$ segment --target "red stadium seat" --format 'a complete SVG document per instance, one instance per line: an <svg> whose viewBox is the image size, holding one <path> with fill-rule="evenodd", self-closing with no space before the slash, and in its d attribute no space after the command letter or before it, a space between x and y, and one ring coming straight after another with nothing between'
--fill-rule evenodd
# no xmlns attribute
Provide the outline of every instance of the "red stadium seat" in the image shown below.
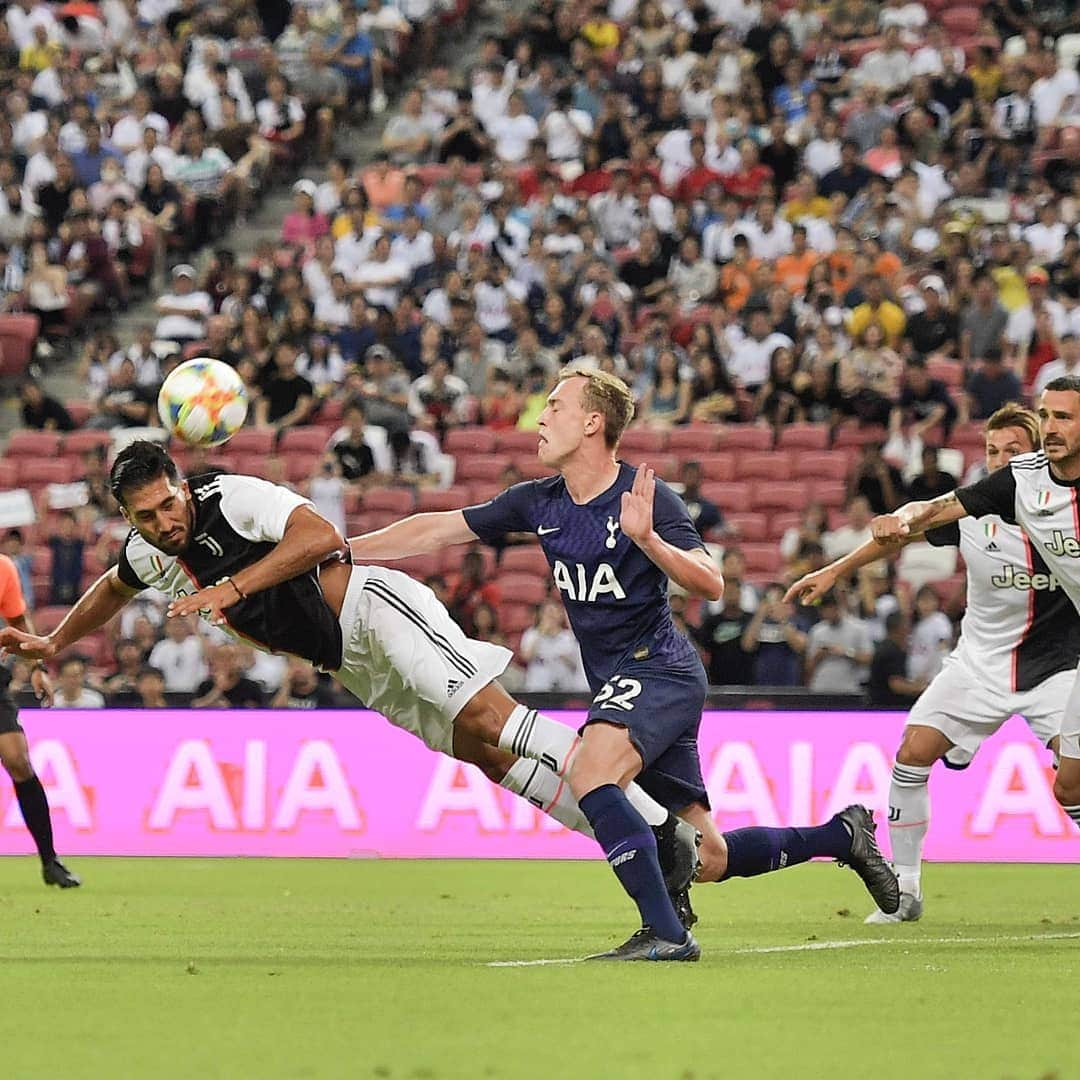
<svg viewBox="0 0 1080 1080"><path fill-rule="evenodd" d="M530 604L508 603L499 604L498 612L499 626L500 630L506 633L515 633L523 631L533 625L535 621L535 606Z"/></svg>
<svg viewBox="0 0 1080 1080"><path fill-rule="evenodd" d="M868 443L880 442L884 445L889 435L884 427L877 425L865 427L861 427L854 424L843 424L837 430L834 436L833 443L834 448L855 447L860 447Z"/></svg>
<svg viewBox="0 0 1080 1080"><path fill-rule="evenodd" d="M538 444L538 433L534 431L521 431L514 429L496 431L495 436L496 450L500 453L515 455L522 453L529 453L535 456Z"/></svg>
<svg viewBox="0 0 1080 1080"><path fill-rule="evenodd" d="M795 423L781 428L777 440L777 447L785 449L816 450L827 450L829 446L830 430L827 424Z"/></svg>
<svg viewBox="0 0 1080 1080"><path fill-rule="evenodd" d="M473 505L487 502L504 490L504 486L498 481L480 480L471 482L468 486L469 494L469 505Z"/></svg>
<svg viewBox="0 0 1080 1080"><path fill-rule="evenodd" d="M736 465L737 456L730 452L719 452L699 455L692 459L697 461L702 470L703 478L710 481L729 481L735 479Z"/></svg>
<svg viewBox="0 0 1080 1080"><path fill-rule="evenodd" d="M514 461L515 466L522 475L523 480L530 480L541 479L554 475L554 471L550 466L546 465L533 455Z"/></svg>
<svg viewBox="0 0 1080 1080"><path fill-rule="evenodd" d="M233 435L229 442L229 447L232 452L240 454L246 453L253 454L271 455L274 451L275 435L274 431L252 428L244 428ZM319 449L325 447L326 440L324 438Z"/></svg>
<svg viewBox="0 0 1080 1080"><path fill-rule="evenodd" d="M744 555L748 573L776 574L780 571L783 561L776 544L771 542L759 543L740 543L739 546Z"/></svg>
<svg viewBox="0 0 1080 1080"><path fill-rule="evenodd" d="M721 430L720 448L724 450L743 450L762 451L771 449L773 444L773 435L771 429L745 425L733 425Z"/></svg>
<svg viewBox="0 0 1080 1080"><path fill-rule="evenodd" d="M456 545L440 551L440 573L451 577L459 572L465 557L470 552L476 551L481 555L483 562L483 573L486 580L493 580L496 575L494 551L487 547L468 547L464 545Z"/></svg>
<svg viewBox="0 0 1080 1080"><path fill-rule="evenodd" d="M18 487L18 467L15 461L9 460L0 460L0 489L6 490L10 490Z"/></svg>
<svg viewBox="0 0 1080 1080"><path fill-rule="evenodd" d="M59 433L47 431L18 430L13 432L8 442L5 454L8 458L17 457L37 458L38 459L59 457L62 438Z"/></svg>
<svg viewBox="0 0 1080 1080"><path fill-rule="evenodd" d="M417 494L416 512L434 512L461 509L470 504L468 489L462 486L453 486L443 490L422 490Z"/></svg>
<svg viewBox="0 0 1080 1080"><path fill-rule="evenodd" d="M282 455L322 453L326 447L326 437L321 428L299 427L286 430L282 435L278 444L278 450Z"/></svg>
<svg viewBox="0 0 1080 1080"><path fill-rule="evenodd" d="M679 459L672 455L635 452L623 455L623 460L634 466L645 464L652 468L655 474L665 480L671 481L677 478L679 470Z"/></svg>
<svg viewBox="0 0 1080 1080"><path fill-rule="evenodd" d="M844 480L849 475L851 464L846 453L831 451L799 453L793 454L792 467L792 475L796 478L814 480L821 479Z"/></svg>
<svg viewBox="0 0 1080 1080"><path fill-rule="evenodd" d="M741 480L785 481L791 478L791 464L788 456L785 452L770 451L765 453L753 452L738 455L736 459L736 476Z"/></svg>
<svg viewBox="0 0 1080 1080"><path fill-rule="evenodd" d="M40 320L38 316L30 314L0 314L0 375L8 377L22 376L32 360L34 347L38 339L40 328Z"/></svg>
<svg viewBox="0 0 1080 1080"><path fill-rule="evenodd" d="M19 466L19 476L21 484L33 487L55 483L64 484L72 482L81 472L81 465L76 459L48 458L37 460L22 457Z"/></svg>
<svg viewBox="0 0 1080 1080"><path fill-rule="evenodd" d="M503 602L511 602L534 605L541 603L547 595L547 580L533 573L509 573L503 572L497 579Z"/></svg>
<svg viewBox="0 0 1080 1080"><path fill-rule="evenodd" d="M304 453L294 449L290 452L282 455L285 462L286 477L291 482L296 482L310 478L318 467L322 459L322 453Z"/></svg>
<svg viewBox="0 0 1080 1080"><path fill-rule="evenodd" d="M718 506L725 514L747 512L753 509L751 495L753 485L739 482L733 483L716 483L710 482L702 485L701 489L703 495Z"/></svg>
<svg viewBox="0 0 1080 1080"><path fill-rule="evenodd" d="M410 515L413 511L415 503L415 498L412 490L397 488L377 488L367 492L364 496L362 502L362 512L384 511L402 517Z"/></svg>
<svg viewBox="0 0 1080 1080"><path fill-rule="evenodd" d="M969 7L952 7L941 10L938 15L941 23L951 36L970 35L975 35L979 30L981 22L981 14L978 7L967 6Z"/></svg>
<svg viewBox="0 0 1080 1080"><path fill-rule="evenodd" d="M725 514L725 522L730 529L734 530L740 541L765 541L768 537L768 516L762 513L748 512L738 512Z"/></svg>
<svg viewBox="0 0 1080 1080"><path fill-rule="evenodd" d="M684 458L691 454L699 454L713 451L718 447L720 440L720 431L715 425L692 425L685 427L677 427L671 430L668 437L667 447L669 451L676 452Z"/></svg>
<svg viewBox="0 0 1080 1080"><path fill-rule="evenodd" d="M798 527L803 514L796 512L771 513L768 517L768 539L776 543L782 538L789 528Z"/></svg>
<svg viewBox="0 0 1080 1080"><path fill-rule="evenodd" d="M789 482L777 482L775 483L753 485L752 501L754 509L772 508L797 511L802 509L809 500L809 494L804 484Z"/></svg>
<svg viewBox="0 0 1080 1080"><path fill-rule="evenodd" d="M94 411L94 407L90 402L83 400L69 400L64 403L65 408L68 412L76 426L80 428L84 426Z"/></svg>
<svg viewBox="0 0 1080 1080"><path fill-rule="evenodd" d="M662 430L638 427L630 429L623 434L619 447L620 452L647 453L655 454L662 451L667 445L668 434L667 430Z"/></svg>
<svg viewBox="0 0 1080 1080"><path fill-rule="evenodd" d="M420 555L398 560L386 561L380 564L389 568L399 570L417 581L422 582L429 577L440 573L442 563L441 556L437 554Z"/></svg>
<svg viewBox="0 0 1080 1080"><path fill-rule="evenodd" d="M500 459L482 455L468 455L457 458L456 479L460 481L484 481L497 483L506 467L506 462Z"/></svg>
<svg viewBox="0 0 1080 1080"><path fill-rule="evenodd" d="M494 431L481 427L463 427L448 431L443 441L443 451L454 456L469 454L489 454L494 451L496 443Z"/></svg>
<svg viewBox="0 0 1080 1080"><path fill-rule="evenodd" d="M821 503L827 508L836 508L843 507L847 500L847 490L845 482L837 480L819 480L811 483L811 499Z"/></svg>
<svg viewBox="0 0 1080 1080"><path fill-rule="evenodd" d="M69 606L47 606L36 608L33 613L33 620L36 631L40 634L47 634L52 632L66 616L69 610Z"/></svg>
<svg viewBox="0 0 1080 1080"><path fill-rule="evenodd" d="M550 569L545 555L539 544L520 544L504 549L499 564L500 573L517 575L522 574L535 575L538 579L547 580L550 575Z"/></svg>
<svg viewBox="0 0 1080 1080"><path fill-rule="evenodd" d="M63 452L65 456L77 456L100 447L109 448L112 444L112 436L105 431L87 430L85 431L75 431L65 435L63 442Z"/></svg>

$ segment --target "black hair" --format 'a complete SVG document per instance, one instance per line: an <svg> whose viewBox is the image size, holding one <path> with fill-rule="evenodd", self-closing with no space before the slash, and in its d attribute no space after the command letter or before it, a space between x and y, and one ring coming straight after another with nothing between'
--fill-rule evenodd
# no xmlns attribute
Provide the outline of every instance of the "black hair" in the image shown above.
<svg viewBox="0 0 1080 1080"><path fill-rule="evenodd" d="M903 612L899 610L893 610L886 615L885 624L886 633L890 634L901 627L905 624L905 616Z"/></svg>
<svg viewBox="0 0 1080 1080"><path fill-rule="evenodd" d="M145 485L163 476L173 483L179 480L179 470L164 448L160 444L146 440L135 440L117 455L110 472L109 484L111 493L119 504L124 505L124 493Z"/></svg>
<svg viewBox="0 0 1080 1080"><path fill-rule="evenodd" d="M1043 391L1068 391L1080 393L1080 377L1074 376L1062 376L1052 380L1046 384Z"/></svg>

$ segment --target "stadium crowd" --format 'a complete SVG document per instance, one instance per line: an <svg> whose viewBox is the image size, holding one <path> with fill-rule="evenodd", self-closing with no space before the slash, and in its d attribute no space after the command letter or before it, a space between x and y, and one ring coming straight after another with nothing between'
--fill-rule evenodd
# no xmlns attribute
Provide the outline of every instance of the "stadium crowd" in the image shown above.
<svg viewBox="0 0 1080 1080"><path fill-rule="evenodd" d="M463 85L444 66L430 66L387 117L380 154L364 164L331 155L325 180L298 178L280 239L245 262L220 245L203 272L174 259L156 321L123 344L105 329L82 343L87 401L60 404L31 382L22 391L27 428L76 432L55 445L78 457L75 471L27 472L8 447L9 477L35 490L42 520L7 537L39 605L62 605L114 556L119 534L105 483L106 445L154 423L156 386L182 357L213 356L238 368L254 399L250 426L220 453L180 452L183 465L249 468L300 488L349 533L371 528L411 510L459 506L537 473L532 435L553 373L570 362L619 373L634 388L639 413L625 443L627 460L649 459L677 487L724 568L725 597L711 606L675 602L717 685L801 686L894 704L889 676L904 671L914 698L951 646L961 605L954 557L911 547L898 565L867 568L816 610L783 603L783 584L865 540L871 514L946 491L981 469L978 421L1080 364L1080 14L1063 2L1004 0L968 7L945 2L675 0L539 1L486 40ZM30 286L48 281L80 298L92 246L122 283L132 271L107 244L158 214L157 169L192 226L175 230L190 246L218 235L198 224L203 161L219 161L214 200L243 212L243 194L296 137L328 156L335 110L385 106L378 74L425 4L296 5L272 27L249 10L217 22L186 4L151 23L112 0L132 26L123 49L91 48L103 61L95 84L71 40L38 29L49 6L22 0L7 11L8 62L19 52L0 130L4 283L53 326ZM329 690L301 666L216 641L212 633L164 621L147 598L93 657L64 663L62 701L183 691L200 703L316 703ZM583 690L574 640L524 545L408 566L437 590L469 633L515 647L514 690ZM74 91L41 108L43 70ZM229 154L220 131L254 124ZM104 284L96 301L124 293Z"/></svg>

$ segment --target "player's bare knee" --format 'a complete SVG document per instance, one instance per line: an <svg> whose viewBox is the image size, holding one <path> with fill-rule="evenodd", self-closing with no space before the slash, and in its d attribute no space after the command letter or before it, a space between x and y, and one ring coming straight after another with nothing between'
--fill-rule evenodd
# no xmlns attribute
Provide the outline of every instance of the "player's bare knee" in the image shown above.
<svg viewBox="0 0 1080 1080"><path fill-rule="evenodd" d="M14 782L20 783L33 778L34 770L28 755L23 752L17 752L10 754L5 754L0 759L4 768Z"/></svg>
<svg viewBox="0 0 1080 1080"><path fill-rule="evenodd" d="M930 767L947 752L951 744L940 732L930 728L913 726L906 729L896 756L897 763L904 765Z"/></svg>
<svg viewBox="0 0 1080 1080"><path fill-rule="evenodd" d="M625 785L641 771L642 761L625 728L607 724L593 724L587 728L580 747L571 766L568 778L571 790L578 799L599 787L609 784Z"/></svg>
<svg viewBox="0 0 1080 1080"><path fill-rule="evenodd" d="M1055 799L1062 807L1072 807L1080 805L1080 777L1066 776L1059 770L1055 778L1053 789Z"/></svg>

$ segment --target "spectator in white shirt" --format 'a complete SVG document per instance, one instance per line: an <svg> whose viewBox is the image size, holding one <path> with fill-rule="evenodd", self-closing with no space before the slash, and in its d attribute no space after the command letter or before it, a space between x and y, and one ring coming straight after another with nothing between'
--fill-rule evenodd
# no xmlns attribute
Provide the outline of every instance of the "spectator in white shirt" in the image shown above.
<svg viewBox="0 0 1080 1080"><path fill-rule="evenodd" d="M617 248L629 245L639 235L641 224L637 200L630 190L630 178L628 169L618 164L612 171L611 189L592 196L588 203L589 214L607 248Z"/></svg>
<svg viewBox="0 0 1080 1080"><path fill-rule="evenodd" d="M487 130L494 142L495 153L501 161L517 164L524 161L528 154L531 142L539 135L539 128L536 122L525 110L523 97L515 92L509 98L506 114L496 118L487 125Z"/></svg>
<svg viewBox="0 0 1080 1080"><path fill-rule="evenodd" d="M167 120L158 113L152 111L150 93L144 89L139 89L132 98L131 109L118 119L112 129L111 140L116 149L126 154L141 147L143 143L142 135L146 127L153 127L164 141L169 136L169 125Z"/></svg>
<svg viewBox="0 0 1080 1080"><path fill-rule="evenodd" d="M555 105L542 120L540 127L547 144L548 155L551 160L559 162L581 160L584 142L592 135L594 126L592 116L583 110L572 108L572 92L568 87L558 90Z"/></svg>
<svg viewBox="0 0 1080 1080"><path fill-rule="evenodd" d="M203 652L203 643L199 635L193 632L190 618L184 617L165 620L165 638L157 643L151 651L148 661L151 666L161 671L165 681L165 687L168 692L181 693L193 693L208 674Z"/></svg>
<svg viewBox="0 0 1080 1080"><path fill-rule="evenodd" d="M1046 196L1039 209L1037 222L1023 229L1024 238L1031 246L1033 258L1036 262L1044 264L1056 262L1063 251L1065 239L1070 230L1060 219L1058 201L1055 197Z"/></svg>
<svg viewBox="0 0 1080 1080"><path fill-rule="evenodd" d="M856 82L860 85L872 84L880 88L888 95L895 93L902 89L911 79L911 61L901 41L899 28L894 25L885 28L881 47L866 54L853 74Z"/></svg>
<svg viewBox="0 0 1080 1080"><path fill-rule="evenodd" d="M103 695L85 684L86 662L81 656L69 656L60 663L58 683L54 695L54 704L56 708L89 709L104 708L105 702Z"/></svg>
<svg viewBox="0 0 1080 1080"><path fill-rule="evenodd" d="M391 312L397 305L402 286L411 278L410 266L403 259L392 257L390 237L384 234L377 237L369 258L358 265L352 274L351 282L363 290L366 301L371 305L381 306Z"/></svg>
<svg viewBox="0 0 1080 1080"><path fill-rule="evenodd" d="M1037 400L1049 382L1057 378L1066 376L1080 377L1080 339L1072 331L1066 331L1059 339L1059 358L1044 365L1038 370L1033 389L1032 398Z"/></svg>
<svg viewBox="0 0 1080 1080"><path fill-rule="evenodd" d="M584 683L581 668L580 652L573 634L566 626L562 606L553 601L545 601L538 610L536 624L526 630L522 636L519 652L527 664L524 689L537 692L582 690Z"/></svg>
<svg viewBox="0 0 1080 1080"><path fill-rule="evenodd" d="M154 305L159 317L155 330L155 339L176 341L182 344L202 340L205 336L206 322L214 309L209 294L195 288L196 269L188 264L180 264L172 270L173 283L171 290L160 297Z"/></svg>
<svg viewBox="0 0 1080 1080"><path fill-rule="evenodd" d="M394 164L401 165L415 164L426 161L430 158L434 140L441 130L441 125L436 117L425 114L423 110L423 97L420 90L414 88L405 95L400 112L391 118L387 124L382 137L382 147L390 156Z"/></svg>
<svg viewBox="0 0 1080 1080"><path fill-rule="evenodd" d="M768 380L772 355L777 347L793 348L793 343L787 335L772 330L769 314L766 310L759 308L752 311L749 316L749 334L743 335L736 330L727 364L728 373L748 391L755 392Z"/></svg>
<svg viewBox="0 0 1080 1080"><path fill-rule="evenodd" d="M391 242L391 254L393 258L401 260L408 264L412 273L422 266L430 265L434 260L434 241L432 235L422 228L422 219L415 213L410 211L404 216L401 233Z"/></svg>
<svg viewBox="0 0 1080 1080"><path fill-rule="evenodd" d="M766 195L758 201L756 215L756 229L749 237L752 255L756 258L771 262L793 250L793 226L783 218L777 217L775 200Z"/></svg>

